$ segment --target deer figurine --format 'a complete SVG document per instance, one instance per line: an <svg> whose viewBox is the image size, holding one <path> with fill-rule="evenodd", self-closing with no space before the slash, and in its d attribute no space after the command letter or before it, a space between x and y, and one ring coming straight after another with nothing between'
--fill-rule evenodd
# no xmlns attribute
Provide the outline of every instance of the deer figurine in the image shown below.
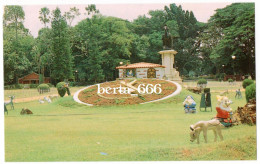
<svg viewBox="0 0 260 164"><path fill-rule="evenodd" d="M16 96L9 96L10 100L6 102L4 102L4 104L5 106L10 105L11 105L11 109L15 110L14 109L13 100L15 97Z"/></svg>

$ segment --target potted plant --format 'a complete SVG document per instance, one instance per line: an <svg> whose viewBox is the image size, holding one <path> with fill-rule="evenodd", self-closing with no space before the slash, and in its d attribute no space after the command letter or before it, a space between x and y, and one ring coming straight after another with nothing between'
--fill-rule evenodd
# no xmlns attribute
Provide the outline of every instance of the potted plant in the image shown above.
<svg viewBox="0 0 260 164"><path fill-rule="evenodd" d="M228 80L229 84L233 84L234 80L230 78Z"/></svg>
<svg viewBox="0 0 260 164"><path fill-rule="evenodd" d="M202 78L203 79L199 79L197 82L197 86L200 88L205 88L207 85L207 80Z"/></svg>

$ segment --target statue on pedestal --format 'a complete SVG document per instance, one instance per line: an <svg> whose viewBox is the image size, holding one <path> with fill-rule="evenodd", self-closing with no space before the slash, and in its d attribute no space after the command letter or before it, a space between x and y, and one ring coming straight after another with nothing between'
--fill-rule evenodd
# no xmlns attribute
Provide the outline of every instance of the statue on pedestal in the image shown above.
<svg viewBox="0 0 260 164"><path fill-rule="evenodd" d="M165 32L163 36L162 35L163 44L163 48L164 50L168 50L173 49L173 41L168 29L167 25L165 25L164 28Z"/></svg>
<svg viewBox="0 0 260 164"><path fill-rule="evenodd" d="M163 50L157 53L161 54L162 60L162 65L166 66L165 67L163 79L168 80L172 80L181 83L182 81L183 80L179 77L179 73L174 67L174 55L178 54L176 53L178 52L173 49L173 37L170 33L168 28L165 24L164 28L165 32L163 36L162 35L163 46Z"/></svg>

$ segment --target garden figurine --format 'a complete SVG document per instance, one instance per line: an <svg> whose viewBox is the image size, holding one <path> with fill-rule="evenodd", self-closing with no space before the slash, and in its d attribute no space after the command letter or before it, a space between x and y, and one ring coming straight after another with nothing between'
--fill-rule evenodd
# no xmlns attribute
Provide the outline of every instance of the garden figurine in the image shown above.
<svg viewBox="0 0 260 164"><path fill-rule="evenodd" d="M184 107L185 113L195 113L196 112L196 108L194 107L196 107L196 103L191 95L188 95L185 99L183 103L183 104L185 108Z"/></svg>
<svg viewBox="0 0 260 164"><path fill-rule="evenodd" d="M44 99L46 101L49 103L53 102L51 100L51 99L45 96Z"/></svg>
<svg viewBox="0 0 260 164"><path fill-rule="evenodd" d="M197 143L199 144L200 143L199 138L201 132L203 132L204 140L205 138L205 143L207 143L207 131L209 130L213 130L214 132L215 137L214 140L216 143L217 139L217 134L221 140L223 140L222 131L221 133L221 128L224 127L220 122L219 120L213 119L212 120L206 121L200 121L192 125L190 125L190 130L191 128L190 135L190 141L192 142L197 139Z"/></svg>
<svg viewBox="0 0 260 164"><path fill-rule="evenodd" d="M39 99L39 103L42 104L44 103L44 100L43 99Z"/></svg>
<svg viewBox="0 0 260 164"><path fill-rule="evenodd" d="M228 127L232 125L232 108L231 109L230 104L233 102L225 96L221 96L217 95L217 101L218 101L216 109L217 113L216 118L217 119L226 127Z"/></svg>
<svg viewBox="0 0 260 164"><path fill-rule="evenodd" d="M27 108L22 108L21 112L19 113L22 115L29 114L33 114L33 112Z"/></svg>
<svg viewBox="0 0 260 164"><path fill-rule="evenodd" d="M242 95L240 89L239 89L235 91L237 92L236 93L235 98L239 98L238 99L242 98Z"/></svg>
<svg viewBox="0 0 260 164"><path fill-rule="evenodd" d="M13 99L16 97L14 96L9 96L10 100L6 102L4 102L4 104L5 106L10 105L12 107L10 108L14 110Z"/></svg>

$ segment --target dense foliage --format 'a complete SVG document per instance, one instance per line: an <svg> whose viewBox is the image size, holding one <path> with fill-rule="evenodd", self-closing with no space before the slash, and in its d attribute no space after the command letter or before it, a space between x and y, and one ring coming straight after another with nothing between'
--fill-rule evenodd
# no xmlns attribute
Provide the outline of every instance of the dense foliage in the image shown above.
<svg viewBox="0 0 260 164"><path fill-rule="evenodd" d="M207 84L207 80L205 79L199 79L197 82L197 84Z"/></svg>
<svg viewBox="0 0 260 164"><path fill-rule="evenodd" d="M56 8L53 12L53 18L51 23L52 29L52 38L51 36L52 43L53 63L55 63L56 64L52 64L52 71L51 78L58 81L62 81L66 79L72 79L73 77L72 70L73 64L71 52L69 36L67 23L65 19L61 14L60 8Z"/></svg>
<svg viewBox="0 0 260 164"><path fill-rule="evenodd" d="M37 88L39 89L46 90L50 89L49 85L47 84L40 84Z"/></svg>
<svg viewBox="0 0 260 164"><path fill-rule="evenodd" d="M166 24L173 39L173 49L178 52L175 58L174 67L183 75L190 77L197 77L201 75L213 74L222 79L225 74L238 74L255 76L255 18L254 3L234 3L222 9L218 9L215 14L211 17L208 23L204 23L198 22L192 11L184 11L181 6L173 4L165 6L164 10L153 10L149 11L148 16L140 16L131 22L119 18L103 16L97 9L95 5L89 5L85 8L87 13L87 17L72 27L73 20L81 14L77 8L73 7L62 15L61 11L57 7L53 12L44 6L39 12L39 19L42 23L44 27L39 30L37 38L34 38L23 25L24 16L24 12L21 6L5 6L4 11L4 33L3 37L4 49L4 79L5 85L18 83L18 78L22 77L32 72L35 72L42 75L42 80L46 77L51 77L51 83L56 84L57 82L66 80L75 81L81 84L94 83L113 80L118 77L118 71L114 68L118 66L120 62L126 63L144 62L161 63L161 56L157 53L163 49L162 40L162 36L164 33L164 27ZM234 60L230 56L237 56Z"/></svg>
<svg viewBox="0 0 260 164"><path fill-rule="evenodd" d="M229 84L230 83L234 82L234 80L232 79L228 79Z"/></svg>
<svg viewBox="0 0 260 164"><path fill-rule="evenodd" d="M64 82L61 82L57 83L56 87L58 91L58 94L61 96L59 97L64 97L64 95L65 95L67 90L65 86L67 84Z"/></svg>
<svg viewBox="0 0 260 164"><path fill-rule="evenodd" d="M255 85L254 83L246 87L246 91L245 91L247 103L250 99L255 99L256 97L256 83Z"/></svg>
<svg viewBox="0 0 260 164"><path fill-rule="evenodd" d="M254 81L250 79L246 79L242 81L244 82L242 84L243 88L245 88L250 85L254 83Z"/></svg>
<svg viewBox="0 0 260 164"><path fill-rule="evenodd" d="M41 93L50 92L50 88L48 84L40 84L37 88L38 91L41 95Z"/></svg>
<svg viewBox="0 0 260 164"><path fill-rule="evenodd" d="M245 75L249 74L251 77L255 78L255 7L254 3L234 3L222 9L218 9L215 14L211 17L204 31L200 35L198 41L200 44L199 52L201 56L201 58L205 61L202 70L206 70L215 74L221 73L232 74L240 74ZM232 56L236 57L233 60Z"/></svg>

